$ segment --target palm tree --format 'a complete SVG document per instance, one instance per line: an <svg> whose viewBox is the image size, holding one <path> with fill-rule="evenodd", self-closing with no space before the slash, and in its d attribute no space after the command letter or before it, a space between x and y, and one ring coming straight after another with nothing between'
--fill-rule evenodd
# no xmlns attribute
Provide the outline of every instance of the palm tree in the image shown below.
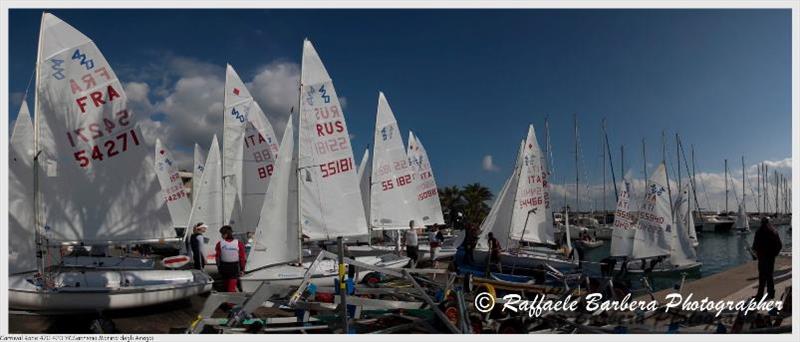
<svg viewBox="0 0 800 342"><path fill-rule="evenodd" d="M459 211L462 209L459 205L459 199L461 195L461 191L458 186L451 186L438 189L441 206L443 209L449 224L450 216L454 213Z"/></svg>
<svg viewBox="0 0 800 342"><path fill-rule="evenodd" d="M474 183L466 185L462 190L461 193L462 198L466 201L464 208L464 212L467 222L475 225L479 225L488 213L490 209L489 205L485 202L492 200L493 195L489 189L479 183Z"/></svg>

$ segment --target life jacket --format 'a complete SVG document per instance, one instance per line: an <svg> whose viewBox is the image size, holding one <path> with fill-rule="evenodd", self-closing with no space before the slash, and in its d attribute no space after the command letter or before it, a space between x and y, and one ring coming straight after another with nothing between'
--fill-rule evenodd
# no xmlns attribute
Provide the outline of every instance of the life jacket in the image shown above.
<svg viewBox="0 0 800 342"><path fill-rule="evenodd" d="M229 241L223 240L219 241L220 247L220 255L217 256L217 260L223 262L239 262L239 241L235 239Z"/></svg>

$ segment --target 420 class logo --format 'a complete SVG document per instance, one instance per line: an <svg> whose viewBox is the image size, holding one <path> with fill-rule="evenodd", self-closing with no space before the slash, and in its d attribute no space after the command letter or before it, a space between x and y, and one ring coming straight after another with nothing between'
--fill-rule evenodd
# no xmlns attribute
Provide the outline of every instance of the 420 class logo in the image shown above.
<svg viewBox="0 0 800 342"><path fill-rule="evenodd" d="M649 187L650 188L649 191L650 193L656 196L661 196L666 190L664 187L656 184L650 184Z"/></svg>

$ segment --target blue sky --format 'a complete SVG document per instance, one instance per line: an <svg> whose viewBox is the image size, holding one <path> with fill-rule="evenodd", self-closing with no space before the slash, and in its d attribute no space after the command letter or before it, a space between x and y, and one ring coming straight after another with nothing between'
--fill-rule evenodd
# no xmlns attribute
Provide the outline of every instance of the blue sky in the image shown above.
<svg viewBox="0 0 800 342"><path fill-rule="evenodd" d="M661 130L667 131L669 153L674 156L674 133L679 133L684 143L696 145L699 169L712 175L721 172L726 157L738 176L742 154L749 165L766 159L787 173L791 154L791 13L787 10L96 10L53 10L57 15L93 39L129 89L128 94L138 112L149 117L152 133L187 155L193 141L207 146L213 132L221 130L221 110L217 116L214 101L221 102L225 62L230 62L252 89L279 131L292 102L303 37L312 39L346 104L345 109L357 159L372 140L378 90L385 92L402 130L414 129L427 148L439 186L482 182L497 192L511 169L518 142L525 136L527 124L534 124L543 145L545 115L549 117L557 182L574 180L574 140L573 115L577 113L581 136L582 182L600 183L600 122L605 116L616 165L620 143L626 147L626 168L633 168L633 176L641 177L641 140L646 138L650 163L661 157ZM14 119L34 66L41 10L11 10L9 18L9 53L10 121ZM200 94L219 97L208 104L196 98ZM491 156L492 167L484 167L485 156Z"/></svg>

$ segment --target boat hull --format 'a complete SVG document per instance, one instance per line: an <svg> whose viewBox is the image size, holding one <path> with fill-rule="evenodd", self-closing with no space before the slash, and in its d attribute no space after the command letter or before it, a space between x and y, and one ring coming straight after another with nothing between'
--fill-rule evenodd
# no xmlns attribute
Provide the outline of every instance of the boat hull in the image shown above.
<svg viewBox="0 0 800 342"><path fill-rule="evenodd" d="M187 298L210 291L213 283L212 279L202 272L194 270L171 271L153 270L99 271L75 271L63 272L56 275L56 283L63 285L55 289L43 290L32 282L33 272L9 276L9 308L30 311L40 311L52 313L70 313L86 311L93 312L134 308L170 302Z"/></svg>
<svg viewBox="0 0 800 342"><path fill-rule="evenodd" d="M662 275L671 274L677 274L685 272L691 272L699 270L702 266L702 262L695 262L691 263L677 266L667 263L663 263L655 266L651 272L651 274L658 274ZM641 267L641 263L633 261L628 264L628 273L635 274L642 274L645 272ZM621 263L616 265L615 270L619 271L621 267Z"/></svg>
<svg viewBox="0 0 800 342"><path fill-rule="evenodd" d="M274 285L285 286L296 286L300 284L312 262L304 262L302 266L283 264L268 267L251 272L240 278L242 285L242 291L249 293L254 292L262 282L268 282ZM310 279L311 283L319 287L323 287L334 286L336 280L338 276L338 269L337 262L333 260L327 259L321 261L318 265L316 271ZM408 264L409 259L406 257L357 257L355 260L379 267L393 269L399 269ZM356 281L361 281L364 276L372 271L362 269L356 271Z"/></svg>
<svg viewBox="0 0 800 342"><path fill-rule="evenodd" d="M547 265L552 267L560 271L565 272L573 271L578 268L578 263L573 261L561 258L555 253L551 253L539 252L531 250L521 250L513 252L501 252L501 263L503 267L536 268ZM488 250L484 249L476 249L474 252L474 259L477 264L481 265L485 265L486 260L488 260Z"/></svg>

